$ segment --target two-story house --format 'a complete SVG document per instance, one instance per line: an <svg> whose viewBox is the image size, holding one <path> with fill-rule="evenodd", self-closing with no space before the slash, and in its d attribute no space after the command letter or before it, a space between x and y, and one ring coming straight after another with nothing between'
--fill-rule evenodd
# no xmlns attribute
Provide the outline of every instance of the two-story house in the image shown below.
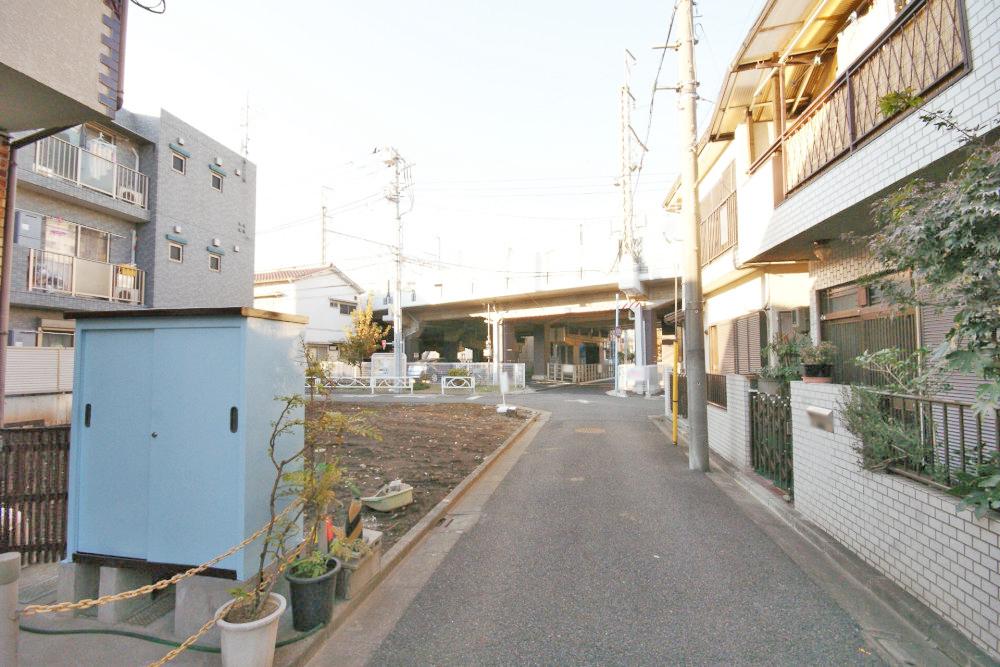
<svg viewBox="0 0 1000 667"><path fill-rule="evenodd" d="M339 357L337 348L352 328L352 314L358 307L362 288L332 263L318 266L277 269L254 274L254 306L271 311L305 315L310 319L305 328L305 339L308 349L315 359L322 361L337 361Z"/></svg>
<svg viewBox="0 0 1000 667"><path fill-rule="evenodd" d="M867 444L849 421L849 389L838 385L878 384L880 378L853 363L860 353L888 348L939 347L954 320L949 308L895 308L865 276L892 274L873 260L865 236L874 231L873 204L915 178L939 179L959 164L966 153L956 135L924 121L918 109L895 110L879 103L887 94L905 92L922 97L926 110L950 113L959 128L984 128L987 143L1000 138L1000 4L993 0L768 0L729 66L699 149L706 322L708 340L709 365L730 372L708 409L708 446L738 467L752 467L780 487L802 518L815 524L953 625L994 660L1000 657L996 521L956 509L956 499L944 493L955 476L996 451L1000 427L997 413L975 413L970 407L979 378L951 373L951 389L927 398L882 394L878 401L884 423L899 426L886 437L893 452L873 464L858 455ZM808 311L780 307L766 317L769 333L785 331L785 323L838 346L833 385L793 382L783 396L752 392L733 364L711 359L720 355L719 301L735 315L758 290L747 282L756 271L766 277L787 271L796 287L788 305L808 304Z"/></svg>
<svg viewBox="0 0 1000 667"><path fill-rule="evenodd" d="M725 349L712 341L723 338L717 303L745 304L749 274L781 275L779 294L764 293L778 307L766 316L768 333L808 329L815 340L830 340L840 348L835 378L846 383L862 375L850 360L868 348L934 346L941 342L949 321L948 313L890 312L875 289L858 285L858 279L879 270L868 261L865 245L845 242L844 234L871 232L871 203L910 178L944 173L960 159L957 138L925 124L913 110L885 117L879 107L880 97L899 90L921 95L931 108L953 111L959 126L990 125L1000 107L1000 63L994 55L1000 8L988 0L833 0L814 2L779 0L766 5L730 64L700 148L703 277L710 367L732 368L715 357L727 357ZM677 206L676 192L669 194L667 206Z"/></svg>

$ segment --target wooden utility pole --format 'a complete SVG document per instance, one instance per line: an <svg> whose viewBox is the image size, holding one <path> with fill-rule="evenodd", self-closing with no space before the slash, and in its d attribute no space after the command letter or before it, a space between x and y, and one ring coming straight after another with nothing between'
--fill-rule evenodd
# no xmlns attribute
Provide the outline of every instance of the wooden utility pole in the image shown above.
<svg viewBox="0 0 1000 667"><path fill-rule="evenodd" d="M692 0L678 0L677 11L679 34L678 46L679 64L679 160L681 167L681 192L685 250L683 260L684 342L684 355L687 378L689 463L690 469L705 472L709 471L709 456L707 422L707 398L701 276L701 251L700 247L696 109L698 84L695 73Z"/></svg>

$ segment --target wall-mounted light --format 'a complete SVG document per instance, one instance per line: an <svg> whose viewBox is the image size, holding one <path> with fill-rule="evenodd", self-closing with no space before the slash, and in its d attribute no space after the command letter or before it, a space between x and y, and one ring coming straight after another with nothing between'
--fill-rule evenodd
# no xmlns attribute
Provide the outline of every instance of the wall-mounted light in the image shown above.
<svg viewBox="0 0 1000 667"><path fill-rule="evenodd" d="M177 144L183 146L185 143L185 141L183 137L178 137L176 140Z"/></svg>
<svg viewBox="0 0 1000 667"><path fill-rule="evenodd" d="M241 170L237 168L237 169L234 170L235 175L238 177L239 177L242 175Z"/></svg>
<svg viewBox="0 0 1000 667"><path fill-rule="evenodd" d="M220 157L216 157L215 160L215 164L220 167L223 166L223 163Z"/></svg>
<svg viewBox="0 0 1000 667"><path fill-rule="evenodd" d="M833 248L831 247L829 239L819 239L821 240L814 241L812 245L812 251L814 256L821 261L826 261L830 259L833 253Z"/></svg>
<svg viewBox="0 0 1000 667"><path fill-rule="evenodd" d="M233 251L237 253L240 252L240 246L238 245L234 245L233 250Z"/></svg>
<svg viewBox="0 0 1000 667"><path fill-rule="evenodd" d="M173 228L173 232L177 234L183 233L182 232L182 227L179 225L175 225Z"/></svg>
<svg viewBox="0 0 1000 667"><path fill-rule="evenodd" d="M221 240L218 238L214 238L212 242L213 246L217 247L221 246Z"/></svg>

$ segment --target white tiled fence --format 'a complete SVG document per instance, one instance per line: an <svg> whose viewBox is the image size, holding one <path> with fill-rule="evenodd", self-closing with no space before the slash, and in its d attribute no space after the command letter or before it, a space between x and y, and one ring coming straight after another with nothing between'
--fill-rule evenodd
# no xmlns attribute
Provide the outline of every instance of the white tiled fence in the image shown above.
<svg viewBox="0 0 1000 667"><path fill-rule="evenodd" d="M838 414L843 386L796 383L792 383L795 505L798 511L946 619L996 659L1000 659L1000 521L993 515L976 520L970 511L956 512L957 499L924 485L897 475L869 472L859 467L853 436L847 432ZM833 433L811 426L807 406L834 411Z"/></svg>

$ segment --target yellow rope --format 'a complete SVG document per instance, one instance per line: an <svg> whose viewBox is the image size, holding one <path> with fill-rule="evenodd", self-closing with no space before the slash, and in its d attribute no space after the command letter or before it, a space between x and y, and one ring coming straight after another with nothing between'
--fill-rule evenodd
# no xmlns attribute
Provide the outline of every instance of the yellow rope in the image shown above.
<svg viewBox="0 0 1000 667"><path fill-rule="evenodd" d="M177 647L169 652L156 662L151 663L149 667L160 667L175 658L192 645L203 635L211 629L229 610L236 601L226 605L221 609L200 628ZM297 558L308 542L304 541L289 554L279 564L275 572L271 575L266 575L258 585L258 590L266 589L268 583L281 574L290 562Z"/></svg>
<svg viewBox="0 0 1000 667"><path fill-rule="evenodd" d="M115 594L102 596L96 599L84 599L74 602L63 602L46 605L27 605L20 613L21 618L39 614L81 610L114 602L136 598L158 590L162 590L185 579L198 574L231 555L241 550L264 534L272 525L282 518L302 501L300 499L293 502L260 529L240 543L225 552L202 564L166 579L131 590Z"/></svg>

